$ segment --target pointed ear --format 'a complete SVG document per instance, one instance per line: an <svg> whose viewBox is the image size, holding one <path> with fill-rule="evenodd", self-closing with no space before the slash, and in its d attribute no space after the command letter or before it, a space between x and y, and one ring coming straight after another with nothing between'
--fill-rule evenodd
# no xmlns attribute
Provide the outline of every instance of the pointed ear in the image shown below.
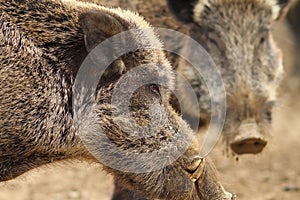
<svg viewBox="0 0 300 200"><path fill-rule="evenodd" d="M293 0L275 0L277 1L277 5L273 5L272 11L273 13L273 19L275 20L279 20L283 18L284 18L287 13L289 9L292 4Z"/></svg>
<svg viewBox="0 0 300 200"><path fill-rule="evenodd" d="M113 16L105 12L96 10L94 10L81 14L80 17L80 22L82 29L84 33L84 37L86 49L89 52L104 40L114 35L123 31L123 27L120 21Z"/></svg>
<svg viewBox="0 0 300 200"><path fill-rule="evenodd" d="M193 22L194 14L194 9L196 5L198 2L198 0L168 0L168 6L170 10L176 17L179 20L186 23Z"/></svg>
<svg viewBox="0 0 300 200"><path fill-rule="evenodd" d="M119 20L115 17L103 11L95 10L84 13L80 15L80 22L84 35L84 40L86 49L89 54L97 45L99 45L103 41L108 38L125 30L125 29ZM104 74L110 76L113 74L122 74L126 70L123 62L120 57L113 62L111 66ZM100 63L104 55L96 55L95 61ZM107 51L108 54L113 54L114 52Z"/></svg>

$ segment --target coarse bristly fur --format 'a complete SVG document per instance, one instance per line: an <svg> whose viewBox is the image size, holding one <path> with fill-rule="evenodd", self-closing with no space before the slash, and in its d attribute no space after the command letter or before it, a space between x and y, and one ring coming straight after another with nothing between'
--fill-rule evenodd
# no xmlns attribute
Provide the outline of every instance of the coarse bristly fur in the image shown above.
<svg viewBox="0 0 300 200"><path fill-rule="evenodd" d="M273 40L271 33L272 22L278 19L290 1L262 0L205 0L175 1L169 0L168 2L171 9L179 20L189 24L190 29L189 35L202 45L212 58L217 68L220 72L225 86L227 97L227 114L223 134L227 146L230 145L234 152L239 154L246 153L257 153L261 152L266 143L266 137L269 131L272 118L272 110L277 99L277 91L283 71L282 56L280 51ZM181 73L188 79L199 98L201 114L195 113L192 105L185 106L192 109L185 111L195 117L200 117L203 122L209 123L210 115L210 101L209 92L200 74L196 72L190 64L183 60L179 61L177 70ZM187 105L190 97L186 96L179 80L178 85L178 89L186 99ZM248 146L246 141L253 139L254 142ZM246 132L241 132L245 127L251 128ZM240 140L246 139L238 143L233 143Z"/></svg>
<svg viewBox="0 0 300 200"><path fill-rule="evenodd" d="M144 16L154 26L174 29L189 35L194 39L209 53L221 74L224 82L227 95L227 114L225 126L222 134L227 148L235 144L238 149L232 149L234 154L251 153L260 153L266 145L272 119L272 110L277 101L277 91L283 71L281 53L274 42L271 34L272 22L281 18L290 6L291 0L167 0L163 1L157 0L145 1L131 0L117 0L113 1L105 0L83 0L96 2L105 5L117 5L123 8L130 7ZM200 114L191 103L190 97L183 86L179 78L176 82L176 87L182 103L181 107L185 113L196 119L200 117L200 132L206 129L210 120L210 97L205 83L200 74L196 73L192 66L175 54L168 56L176 70L187 79L198 97L200 109ZM177 48L189 52L188 46L184 49L185 44L181 41L173 41ZM253 129L246 133L241 131L250 124ZM179 111L176 98L171 98L171 102ZM205 60L200 64L205 66ZM195 52L190 51L190 56Z"/></svg>
<svg viewBox="0 0 300 200"><path fill-rule="evenodd" d="M203 46L213 59L224 80L227 94L227 119L222 133L227 148L236 137L241 135L245 138L250 137L254 133L266 140L266 136L270 129L272 118L272 110L277 100L277 90L283 70L280 51L274 42L270 31L272 22L280 18L289 4L289 0L163 0L151 0L147 1L131 0L117 0L113 1L107 0L83 0L92 1L104 5L117 5L123 8L129 7L142 15L154 26L174 29L189 35ZM200 75L195 73L190 64L182 60L177 56L168 56L179 73L184 75L192 86L199 99L200 113L195 113L194 105L190 105L190 100L179 80L176 85L187 105L181 106L188 109L183 111L189 114L193 118L201 118L200 122L201 128L206 128L210 120L210 98L205 84ZM264 145L258 145L254 153L260 152ZM182 48L179 40L174 42L178 48ZM178 20L176 21L174 14ZM177 103L173 104L177 107Z"/></svg>
<svg viewBox="0 0 300 200"><path fill-rule="evenodd" d="M162 51L150 47L158 47L160 43L153 32L144 33L142 28L151 28L141 17L128 11L113 9L75 1L34 0L30 1L0 0L0 7L0 48L1 52L0 59L0 168L0 181L9 180L39 166L61 160L70 159L77 159L94 161L98 162L93 156L98 155L105 159L115 160L120 165L126 165L116 152L110 152L113 146L139 154L154 151L173 141L174 137L178 139L174 144L177 152L190 142L193 134L188 126L173 110L169 104L169 88L173 88L173 75L171 68ZM113 175L119 184L150 199L158 198L163 199L231 199L216 178L216 172L208 159L201 176L195 183L191 178L191 160L198 155L198 151L190 148L179 158L173 163L156 171L144 173L130 173L117 170L105 165L105 170ZM83 145L74 121L74 115L72 107L72 88L76 75L83 60L94 47L105 39L125 30L139 29L138 34L133 35L134 42L147 47L121 56L112 63L101 78L97 87L95 117L92 121L86 121L86 125L95 123L100 126L109 140L104 140L95 133L93 127L86 126L88 143ZM167 88L160 87L153 92L149 85L138 88L130 99L130 108L132 119L127 119L121 115L117 116L118 120L126 126L126 132L117 125L113 116L110 102L113 90L123 73L142 64L155 64L161 66L160 69L148 67L146 71L164 80ZM130 123L135 122L141 126L145 126L150 123L150 107L154 104L158 110L157 114L162 113L163 123L159 133L152 133L150 128L147 133L152 135L146 138L137 138L127 133L133 131ZM148 163L159 163L161 160L146 161L138 164L143 168ZM87 149L94 151L92 156Z"/></svg>

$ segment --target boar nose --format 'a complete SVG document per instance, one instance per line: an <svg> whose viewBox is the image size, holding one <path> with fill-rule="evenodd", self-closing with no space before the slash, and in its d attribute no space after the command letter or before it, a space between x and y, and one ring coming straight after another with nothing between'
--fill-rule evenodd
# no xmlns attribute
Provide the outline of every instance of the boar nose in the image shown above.
<svg viewBox="0 0 300 200"><path fill-rule="evenodd" d="M189 157L183 165L182 164L183 169L189 173L191 178L193 182L197 181L199 179L203 172L205 163L205 159L200 157L201 156L192 156L190 157Z"/></svg>
<svg viewBox="0 0 300 200"><path fill-rule="evenodd" d="M254 123L250 123L252 124L242 124L240 128L239 127L239 132L238 134L231 143L230 145L232 150L237 154L256 154L262 152L267 143L267 142L264 138L262 133L259 132L256 124Z"/></svg>
<svg viewBox="0 0 300 200"><path fill-rule="evenodd" d="M260 138L249 138L241 140L237 141L234 141L231 145L231 149L237 154L256 154L262 152L267 143L266 141Z"/></svg>
<svg viewBox="0 0 300 200"><path fill-rule="evenodd" d="M189 174L192 181L194 182L199 179L203 172L205 164L205 158L201 158L198 154L200 154L192 148L189 148L181 158L180 160L182 168Z"/></svg>

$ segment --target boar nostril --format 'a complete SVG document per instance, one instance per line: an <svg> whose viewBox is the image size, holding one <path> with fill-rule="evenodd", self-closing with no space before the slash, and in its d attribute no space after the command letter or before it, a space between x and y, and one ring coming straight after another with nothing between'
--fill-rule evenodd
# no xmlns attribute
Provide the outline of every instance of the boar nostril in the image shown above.
<svg viewBox="0 0 300 200"><path fill-rule="evenodd" d="M261 144L261 143L257 141L255 142L254 143L255 146L260 146Z"/></svg>

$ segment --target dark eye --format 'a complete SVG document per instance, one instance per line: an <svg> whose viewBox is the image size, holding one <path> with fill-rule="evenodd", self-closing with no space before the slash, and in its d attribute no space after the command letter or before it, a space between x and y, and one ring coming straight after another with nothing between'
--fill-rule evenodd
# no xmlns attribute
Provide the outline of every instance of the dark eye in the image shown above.
<svg viewBox="0 0 300 200"><path fill-rule="evenodd" d="M269 32L270 31L263 31L263 32L259 34L258 38L259 40L259 44L257 45L261 46L264 45L267 40L268 40Z"/></svg>
<svg viewBox="0 0 300 200"><path fill-rule="evenodd" d="M263 44L265 41L265 37L261 37L260 40L259 44L262 45L263 45Z"/></svg>
<svg viewBox="0 0 300 200"><path fill-rule="evenodd" d="M219 52L221 54L225 52L226 50L226 46L224 42L220 36L219 35L212 32L208 34L208 38L209 42L208 45L208 49L212 52L216 53Z"/></svg>
<svg viewBox="0 0 300 200"><path fill-rule="evenodd" d="M270 123L272 120L272 112L271 111L267 111L266 113L265 111L265 115L266 121L267 119Z"/></svg>
<svg viewBox="0 0 300 200"><path fill-rule="evenodd" d="M160 96L160 90L158 85L156 84L150 84L149 86L149 90L153 93L158 96Z"/></svg>

